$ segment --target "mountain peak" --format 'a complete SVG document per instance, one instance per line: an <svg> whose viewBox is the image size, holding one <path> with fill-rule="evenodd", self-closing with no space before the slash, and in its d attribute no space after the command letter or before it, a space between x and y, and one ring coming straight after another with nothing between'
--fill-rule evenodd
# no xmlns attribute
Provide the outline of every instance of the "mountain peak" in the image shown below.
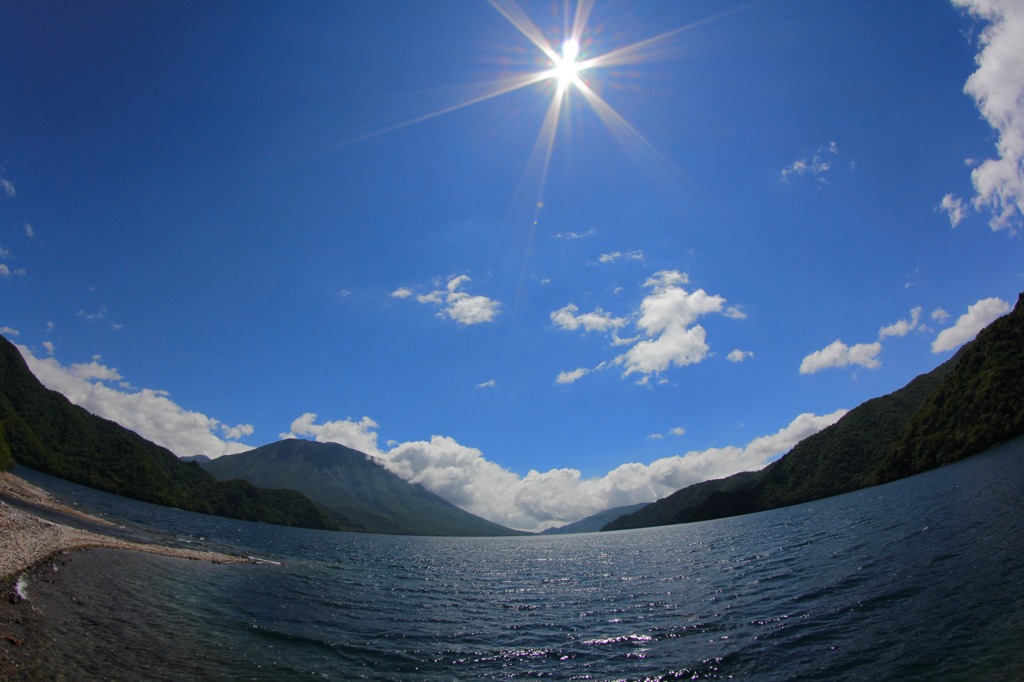
<svg viewBox="0 0 1024 682"><path fill-rule="evenodd" d="M418 535L490 536L522 534L467 512L420 486L408 483L387 469L378 459L344 445L299 439L285 439L243 453L221 457L202 466L220 480L240 478L256 485L291 488L302 492L329 511L334 518L351 530L384 533Z"/></svg>

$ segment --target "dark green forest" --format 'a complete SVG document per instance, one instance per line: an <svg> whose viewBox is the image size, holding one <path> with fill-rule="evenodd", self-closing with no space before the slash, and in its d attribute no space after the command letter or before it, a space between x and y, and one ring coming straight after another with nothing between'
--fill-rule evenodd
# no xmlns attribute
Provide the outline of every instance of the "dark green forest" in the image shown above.
<svg viewBox="0 0 1024 682"><path fill-rule="evenodd" d="M7 340L0 338L0 467L7 471L17 463L67 480L126 497L186 510L246 520L323 529L334 529L338 526L326 512L300 493L288 490L264 490L242 480L218 481L197 464L182 462L170 451L147 440L111 421L98 417L71 403L61 394L45 388L30 371L17 348Z"/></svg>
<svg viewBox="0 0 1024 682"><path fill-rule="evenodd" d="M909 476L971 456L1024 433L1024 293L1012 312L990 324L948 361L889 395L867 401L845 415L839 422L800 442L788 454L758 472L746 472L684 488L636 512L610 522L603 531L701 521L772 509L816 500Z"/></svg>

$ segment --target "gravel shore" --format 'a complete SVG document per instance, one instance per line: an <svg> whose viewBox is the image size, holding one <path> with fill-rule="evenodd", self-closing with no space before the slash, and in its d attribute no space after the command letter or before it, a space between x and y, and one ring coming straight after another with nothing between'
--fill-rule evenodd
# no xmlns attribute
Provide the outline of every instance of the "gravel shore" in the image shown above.
<svg viewBox="0 0 1024 682"><path fill-rule="evenodd" d="M246 558L217 553L159 546L128 541L52 522L0 501L0 582L12 586L18 574L59 553L93 547L103 547L146 552L187 559L226 563L249 562ZM45 491L8 472L2 472L0 476L0 495L49 508L88 520L95 524L110 524L105 521L61 504Z"/></svg>
<svg viewBox="0 0 1024 682"><path fill-rule="evenodd" d="M61 618L72 618L76 597L67 596L51 586L57 575L58 567L64 568L70 560L91 558L75 551L88 549L142 552L180 558L218 563L259 563L249 558L219 553L167 547L125 540L47 520L21 507L44 508L86 521L91 528L115 527L110 522L62 504L45 491L8 472L0 474L0 680L27 681L84 679L76 673L68 673L64 667L72 663L54 653L53 646ZM39 589L50 591L50 608L40 611L35 605L40 596Z"/></svg>

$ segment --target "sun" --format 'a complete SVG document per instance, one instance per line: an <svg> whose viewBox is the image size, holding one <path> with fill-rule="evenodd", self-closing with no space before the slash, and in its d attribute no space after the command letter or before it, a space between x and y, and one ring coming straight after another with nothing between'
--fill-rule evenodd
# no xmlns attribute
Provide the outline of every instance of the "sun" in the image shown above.
<svg viewBox="0 0 1024 682"><path fill-rule="evenodd" d="M583 65L577 61L579 54L580 48L578 40L570 38L563 42L562 47L562 53L560 58L556 58L554 67L552 73L557 82L560 89L564 89L578 80L578 75L581 70Z"/></svg>
<svg viewBox="0 0 1024 682"><path fill-rule="evenodd" d="M682 177L670 160L663 155L607 101L597 91L609 68L624 66L632 67L661 58L661 53L674 41L696 27L724 16L727 12L672 29L632 43L611 47L605 51L594 50L592 38L584 40L588 33L587 24L596 0L565 0L566 13L561 52L549 39L550 34L537 26L519 4L519 0L486 0L489 4L529 41L546 61L546 68L538 71L527 70L482 83L472 88L474 94L464 99L412 118L350 139L338 146L348 145L416 124L520 90L547 83L555 85L527 162L518 192L526 190L526 185L533 184L535 190L532 205L543 206L544 188L560 123L569 107L579 105L569 102L571 93L578 103L591 110L620 145L652 176ZM588 79L580 77L585 70Z"/></svg>

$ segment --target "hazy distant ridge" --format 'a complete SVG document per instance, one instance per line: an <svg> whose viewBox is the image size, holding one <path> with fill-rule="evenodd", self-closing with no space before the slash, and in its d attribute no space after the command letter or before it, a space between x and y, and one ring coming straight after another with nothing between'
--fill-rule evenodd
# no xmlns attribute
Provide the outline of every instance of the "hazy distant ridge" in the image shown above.
<svg viewBox="0 0 1024 682"><path fill-rule="evenodd" d="M541 532L545 535L568 534L597 532L610 522L621 516L633 513L644 507L648 506L649 502L612 508L589 516L577 521L563 526L550 528Z"/></svg>
<svg viewBox="0 0 1024 682"><path fill-rule="evenodd" d="M684 488L636 512L610 522L602 530L614 530L706 520L776 508L811 501L912 475L980 452L1024 432L1024 292L1013 311L989 325L951 359L889 395L864 402L833 425L799 443L788 454L759 472L748 472Z"/></svg>

